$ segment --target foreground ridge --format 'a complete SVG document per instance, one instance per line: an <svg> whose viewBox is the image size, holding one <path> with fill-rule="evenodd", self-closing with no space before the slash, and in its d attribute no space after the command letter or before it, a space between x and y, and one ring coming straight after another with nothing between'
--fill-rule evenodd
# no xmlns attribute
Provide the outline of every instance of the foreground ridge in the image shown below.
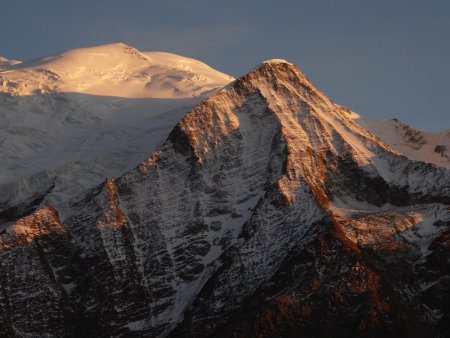
<svg viewBox="0 0 450 338"><path fill-rule="evenodd" d="M446 303L450 289L448 282L448 245L450 229L450 170L408 159L355 122L347 112L317 90L299 69L287 61L266 62L195 107L175 127L164 144L135 169L116 179L109 179L82 200L71 206L71 214L63 223L40 209L27 221L18 220L13 227L44 228L30 241L14 241L9 232L0 236L0 242L8 241L8 246L0 247L0 275L5 282L4 292L0 294L0 334L12 336L24 333L56 336L89 334L99 336L221 336L276 337L302 334L306 336L439 336L448 331L449 310ZM19 263L31 256L40 258L31 267ZM45 296L49 289L53 290L51 297Z"/></svg>

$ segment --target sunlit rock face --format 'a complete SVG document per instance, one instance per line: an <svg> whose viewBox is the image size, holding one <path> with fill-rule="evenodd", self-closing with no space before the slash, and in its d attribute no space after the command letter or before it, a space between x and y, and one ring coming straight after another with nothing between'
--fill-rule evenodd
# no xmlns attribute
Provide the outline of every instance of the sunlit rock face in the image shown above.
<svg viewBox="0 0 450 338"><path fill-rule="evenodd" d="M337 106L315 88L295 66L283 60L272 60L262 64L243 77L197 106L178 123L162 146L135 169L115 179L108 179L71 208L66 221L50 221L36 213L15 222L11 229L27 227L37 235L25 241L16 239L8 228L1 236L0 247L2 276L14 276L14 267L35 252L38 259L17 282L6 278L0 303L0 322L4 335L45 334L56 337L77 335L142 337L163 336L183 337L220 336L272 337L289 336L437 336L447 333L449 310L446 300L449 294L448 237L450 222L450 171L433 165L409 160L355 122L344 108ZM40 307L40 326L25 320L29 309ZM50 287L56 288L51 297L26 297L48 291ZM25 306L12 308L13 299L19 299Z"/></svg>

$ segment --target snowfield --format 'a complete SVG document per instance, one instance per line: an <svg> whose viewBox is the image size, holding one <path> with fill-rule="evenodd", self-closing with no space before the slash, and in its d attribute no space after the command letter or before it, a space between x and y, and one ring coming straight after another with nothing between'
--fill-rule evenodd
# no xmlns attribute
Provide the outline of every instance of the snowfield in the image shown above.
<svg viewBox="0 0 450 338"><path fill-rule="evenodd" d="M136 49L123 44L118 43L87 48L76 49L7 67L0 75L0 81L3 85L3 91L18 95L54 92L70 92L106 96L111 96L131 98L186 98L205 95L222 87L234 79L230 76L222 73L199 61L174 54L159 52L141 52Z"/></svg>
<svg viewBox="0 0 450 338"><path fill-rule="evenodd" d="M416 129L404 124L396 119L384 120L371 120L360 117L356 117L355 121L379 137L385 142L411 159L436 164L434 165L450 168L450 129L445 130L438 132L428 132Z"/></svg>
<svg viewBox="0 0 450 338"><path fill-rule="evenodd" d="M0 56L0 70L7 68L13 65L21 63L19 62L21 61L14 60L10 60L4 57Z"/></svg>

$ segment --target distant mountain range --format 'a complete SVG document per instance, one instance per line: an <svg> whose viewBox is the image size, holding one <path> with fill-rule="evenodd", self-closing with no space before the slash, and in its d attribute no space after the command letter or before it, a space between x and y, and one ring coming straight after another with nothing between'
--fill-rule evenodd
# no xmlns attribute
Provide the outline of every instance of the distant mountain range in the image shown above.
<svg viewBox="0 0 450 338"><path fill-rule="evenodd" d="M446 337L450 331L450 189L449 132L427 133L410 128L396 120L370 121L335 103L317 89L296 66L285 60L267 60L236 81L196 61L167 53L142 53L121 43L72 51L8 67L0 73L4 90L0 113L7 127L0 127L1 153L9 154L1 177L5 177L3 201L3 231L0 235L0 336L79 337ZM146 87L144 73L158 83Z"/></svg>

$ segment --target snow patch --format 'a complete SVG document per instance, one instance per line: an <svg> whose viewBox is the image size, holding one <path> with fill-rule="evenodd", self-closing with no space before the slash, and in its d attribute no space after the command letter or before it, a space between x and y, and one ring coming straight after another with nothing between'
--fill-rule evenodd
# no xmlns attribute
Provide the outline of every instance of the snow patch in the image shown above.
<svg viewBox="0 0 450 338"><path fill-rule="evenodd" d="M288 61L284 59L280 59L276 58L275 59L271 59L263 61L262 64L283 64L294 65Z"/></svg>

